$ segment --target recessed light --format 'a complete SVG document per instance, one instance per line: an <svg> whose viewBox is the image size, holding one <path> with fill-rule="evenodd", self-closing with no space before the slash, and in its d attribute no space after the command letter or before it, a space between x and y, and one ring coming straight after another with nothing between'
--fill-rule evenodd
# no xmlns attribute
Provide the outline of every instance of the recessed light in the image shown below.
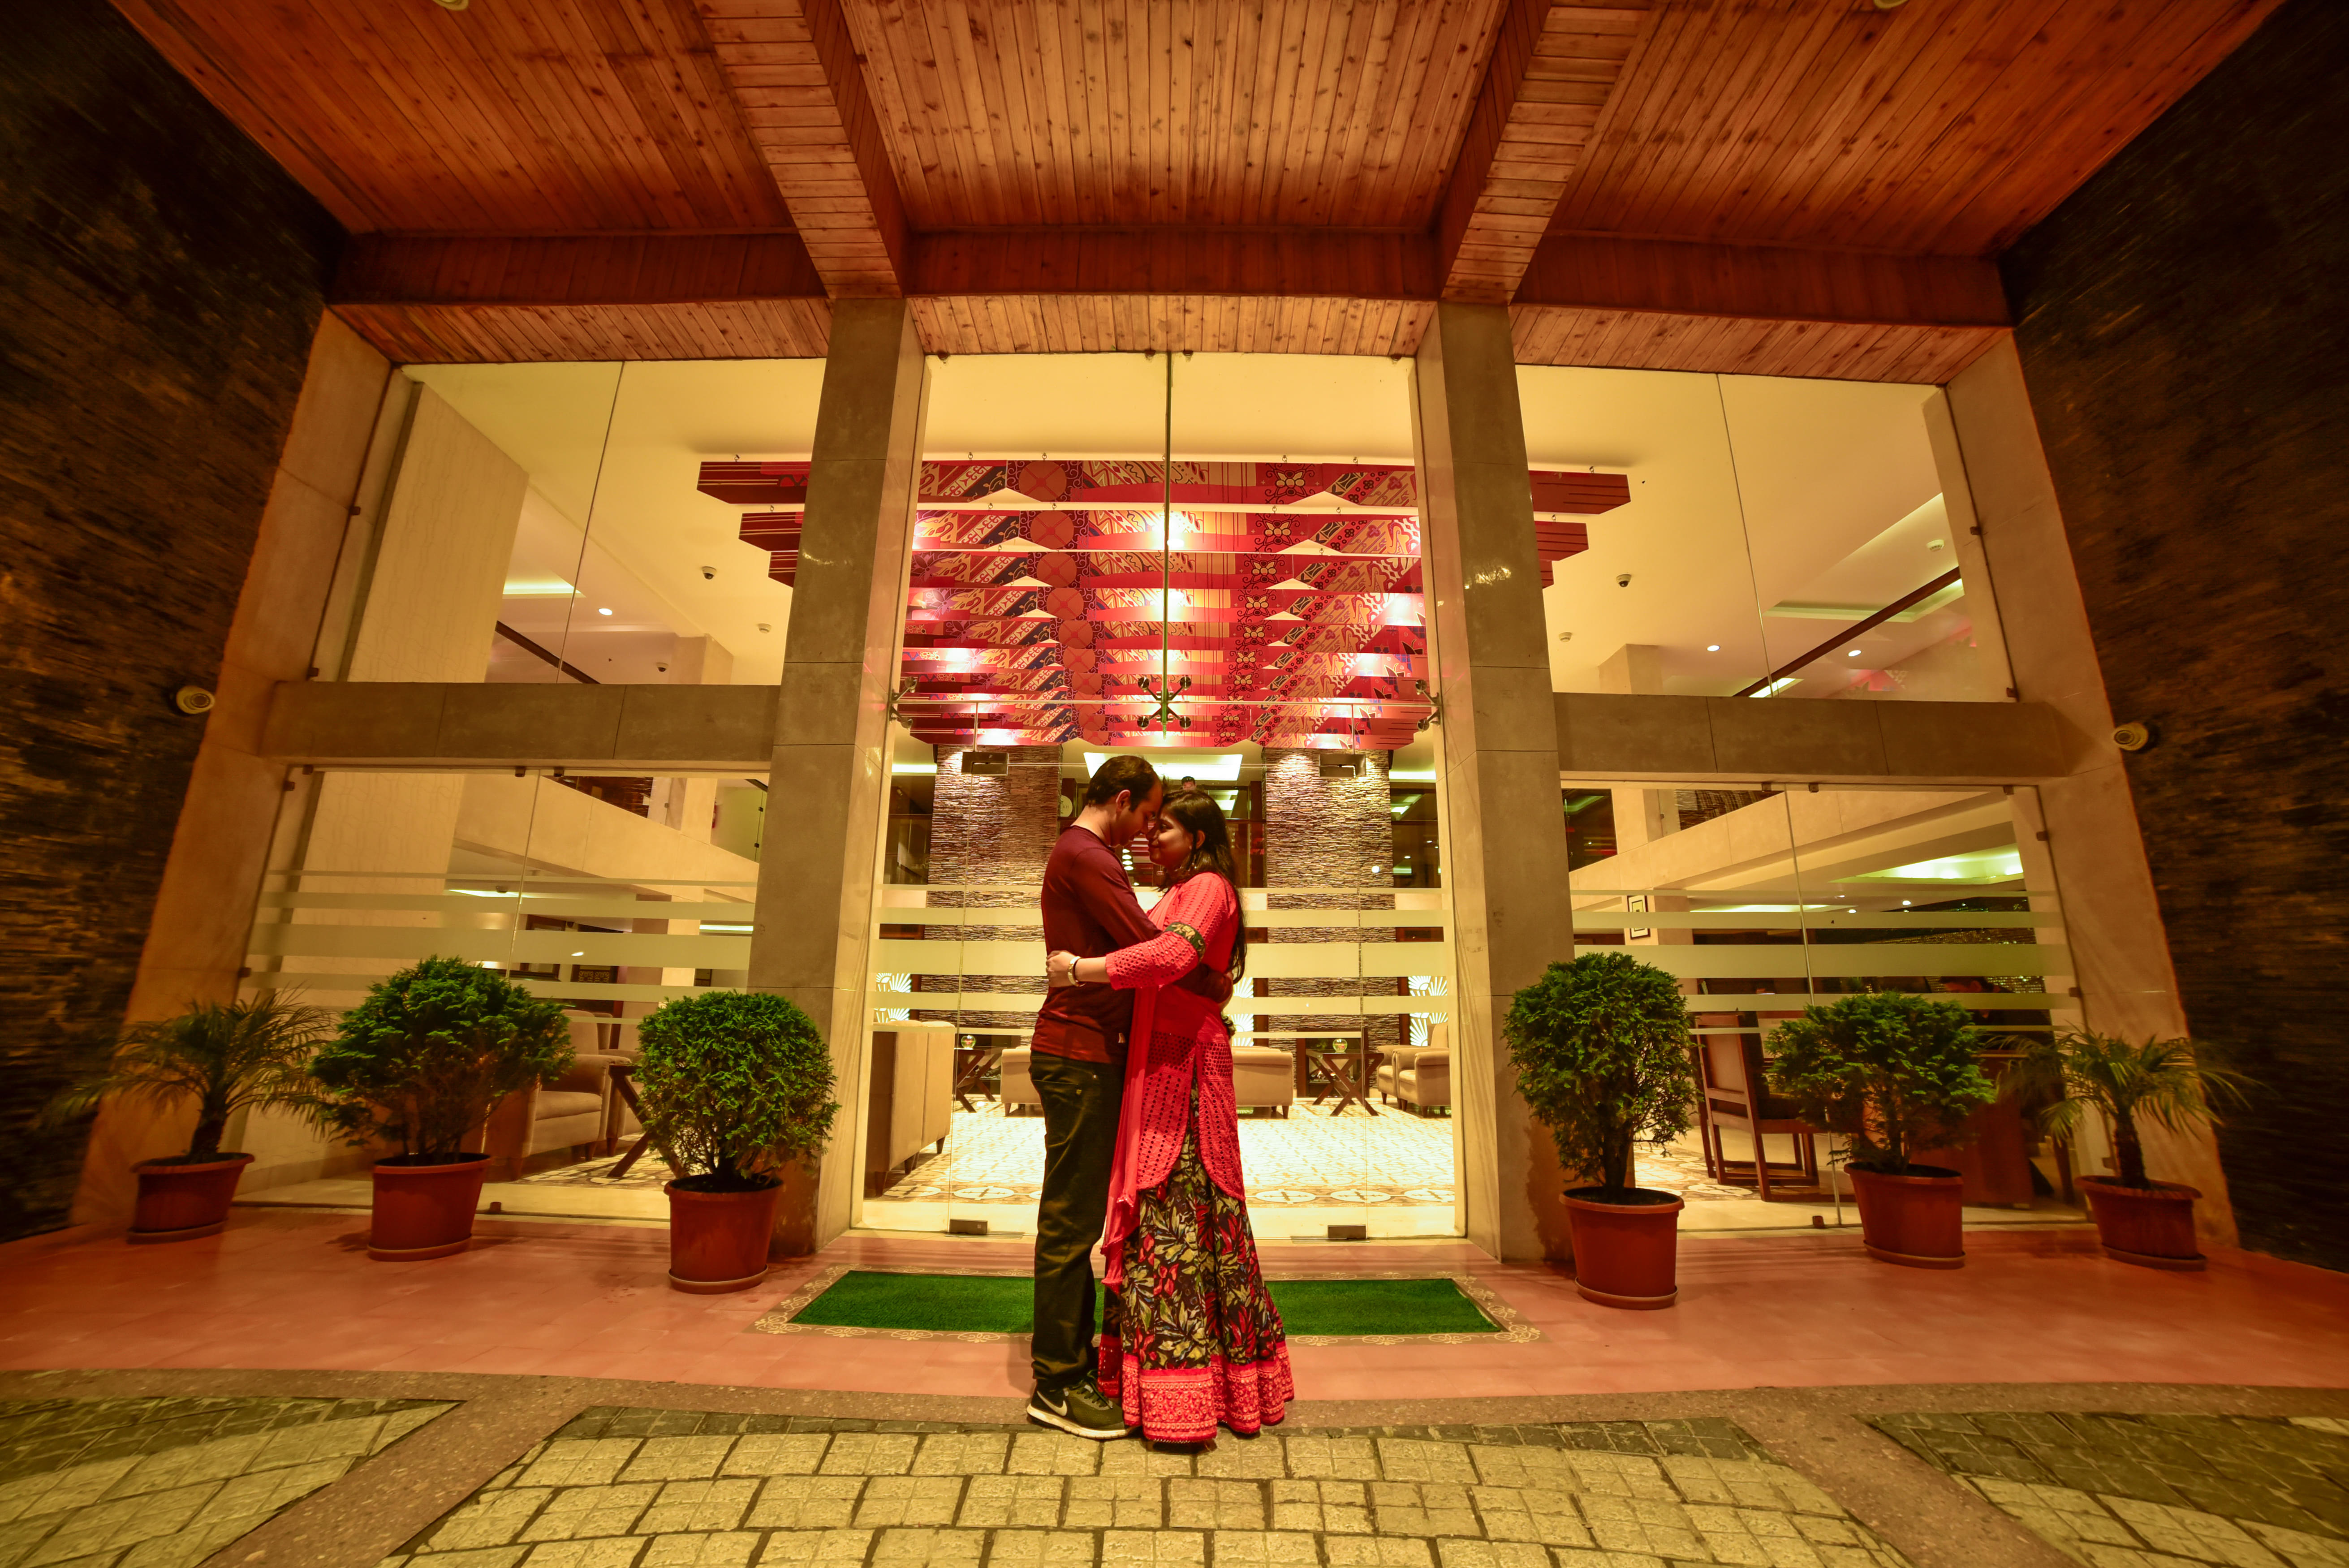
<svg viewBox="0 0 2349 1568"><path fill-rule="evenodd" d="M576 957L585 955L583 951L572 953L571 956Z"/></svg>
<svg viewBox="0 0 2349 1568"><path fill-rule="evenodd" d="M1857 649L1848 650L1847 656L1852 657L1857 657L1861 655L1861 650Z"/></svg>
<svg viewBox="0 0 2349 1568"><path fill-rule="evenodd" d="M1711 652L1717 652L1721 651L1721 645L1708 645L1706 651Z"/></svg>
<svg viewBox="0 0 2349 1568"><path fill-rule="evenodd" d="M1912 901L1905 899L1901 902L1904 906L1908 906L1911 904Z"/></svg>
<svg viewBox="0 0 2349 1568"><path fill-rule="evenodd" d="M614 612L610 607L599 607L597 612L600 615L608 616L612 615Z"/></svg>

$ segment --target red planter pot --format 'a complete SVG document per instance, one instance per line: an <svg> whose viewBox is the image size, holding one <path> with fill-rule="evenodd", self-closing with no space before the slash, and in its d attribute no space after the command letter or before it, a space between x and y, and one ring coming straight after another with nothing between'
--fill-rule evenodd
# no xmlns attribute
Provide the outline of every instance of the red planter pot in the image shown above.
<svg viewBox="0 0 2349 1568"><path fill-rule="evenodd" d="M668 1277L673 1289L694 1294L720 1294L750 1288L766 1278L781 1187L779 1182L750 1191L704 1192L686 1190L674 1181L666 1185L671 1211L671 1262Z"/></svg>
<svg viewBox="0 0 2349 1568"><path fill-rule="evenodd" d="M1931 1171L1935 1174L1885 1174L1854 1166L1848 1169L1862 1222L1863 1241L1869 1254L1879 1261L1910 1267L1952 1269L1963 1266L1962 1216L1963 1177L1938 1167L1911 1167L1912 1172Z"/></svg>
<svg viewBox="0 0 2349 1568"><path fill-rule="evenodd" d="M208 1237L221 1233L243 1171L256 1157L248 1153L231 1153L200 1163L151 1161L137 1162L138 1198L127 1241L136 1243L167 1243Z"/></svg>
<svg viewBox="0 0 2349 1568"><path fill-rule="evenodd" d="M2106 1255L2116 1260L2148 1267L2179 1271L2204 1270L2207 1261L2199 1253L2194 1228L2194 1203L2199 1190L2183 1184L2158 1181L2151 1190L2128 1187L2111 1181L2085 1177L2075 1182L2085 1192Z"/></svg>
<svg viewBox="0 0 2349 1568"><path fill-rule="evenodd" d="M468 1248L489 1161L486 1154L468 1154L444 1164L411 1165L379 1162L373 1167L373 1210L368 1254L378 1261L419 1261L454 1254Z"/></svg>
<svg viewBox="0 0 2349 1568"><path fill-rule="evenodd" d="M1578 1294L1601 1306L1649 1311L1671 1306L1676 1301L1677 1217L1684 1205L1677 1197L1668 1203L1629 1205L1600 1202L1585 1195L1599 1189L1566 1193Z"/></svg>

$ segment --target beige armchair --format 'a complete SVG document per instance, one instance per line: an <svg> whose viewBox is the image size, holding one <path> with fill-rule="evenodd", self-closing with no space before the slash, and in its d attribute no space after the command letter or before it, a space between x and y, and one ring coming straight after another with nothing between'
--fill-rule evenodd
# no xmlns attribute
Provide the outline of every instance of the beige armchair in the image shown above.
<svg viewBox="0 0 2349 1568"><path fill-rule="evenodd" d="M1402 1070L1396 1078L1396 1097L1403 1104L1423 1113L1427 1109L1449 1108L1451 1101L1449 1080L1450 1049L1425 1047L1417 1052L1411 1066Z"/></svg>
<svg viewBox="0 0 2349 1568"><path fill-rule="evenodd" d="M580 1052L565 1074L550 1086L529 1085L505 1097L492 1109L484 1132L482 1148L490 1156L488 1180L516 1181L532 1157L560 1149L585 1152L600 1148L607 1135L607 1103L612 1099L607 1070L615 1063L627 1059L616 1054Z"/></svg>
<svg viewBox="0 0 2349 1568"><path fill-rule="evenodd" d="M1399 1092L1401 1076L1413 1068L1418 1056L1424 1050L1439 1050L1448 1052L1450 1044L1448 1021L1430 1021L1428 1027L1428 1045L1419 1047L1405 1046L1386 1049L1381 1065L1377 1070L1374 1086L1383 1100L1391 1103L1402 1098Z"/></svg>

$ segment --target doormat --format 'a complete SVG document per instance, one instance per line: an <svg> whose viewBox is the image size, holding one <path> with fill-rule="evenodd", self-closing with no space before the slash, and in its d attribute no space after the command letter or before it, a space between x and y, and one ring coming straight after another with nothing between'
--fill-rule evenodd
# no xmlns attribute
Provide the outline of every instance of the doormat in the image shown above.
<svg viewBox="0 0 2349 1568"><path fill-rule="evenodd" d="M821 1271L751 1326L758 1332L850 1337L973 1342L1024 1341L1030 1336L1033 1279L1028 1274L936 1274L834 1268ZM1340 1279L1268 1277L1267 1283L1292 1345L1349 1345L1526 1343L1542 1337L1491 1290L1471 1277L1390 1273Z"/></svg>

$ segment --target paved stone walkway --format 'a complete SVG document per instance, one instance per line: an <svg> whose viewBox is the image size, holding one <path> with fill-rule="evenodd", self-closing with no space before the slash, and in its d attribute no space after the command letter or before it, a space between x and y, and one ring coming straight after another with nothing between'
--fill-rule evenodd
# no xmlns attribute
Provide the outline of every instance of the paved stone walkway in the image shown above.
<svg viewBox="0 0 2349 1568"><path fill-rule="evenodd" d="M1519 1427L1343 1429L1222 1440L1205 1452L1157 1451L1133 1441L1102 1445L1030 1429L603 1409L572 1421L384 1565L388 1568L750 1568L754 1564L1309 1564L1359 1568L1659 1568L1666 1563L1753 1564L1759 1568L1890 1568L1904 1562L1823 1492L1722 1420L1580 1423Z"/></svg>
<svg viewBox="0 0 2349 1568"><path fill-rule="evenodd" d="M2024 1414L1881 1415L1872 1424L1940 1468L1956 1476L2065 1553L2095 1568L2147 1568L2207 1563L2251 1568L2349 1568L2349 1422L2325 1418L2263 1418L2198 1415Z"/></svg>
<svg viewBox="0 0 2349 1568"><path fill-rule="evenodd" d="M191 1568L224 1543L239 1538L450 1408L446 1402L385 1399L218 1398L122 1398L0 1403L0 1568Z"/></svg>

